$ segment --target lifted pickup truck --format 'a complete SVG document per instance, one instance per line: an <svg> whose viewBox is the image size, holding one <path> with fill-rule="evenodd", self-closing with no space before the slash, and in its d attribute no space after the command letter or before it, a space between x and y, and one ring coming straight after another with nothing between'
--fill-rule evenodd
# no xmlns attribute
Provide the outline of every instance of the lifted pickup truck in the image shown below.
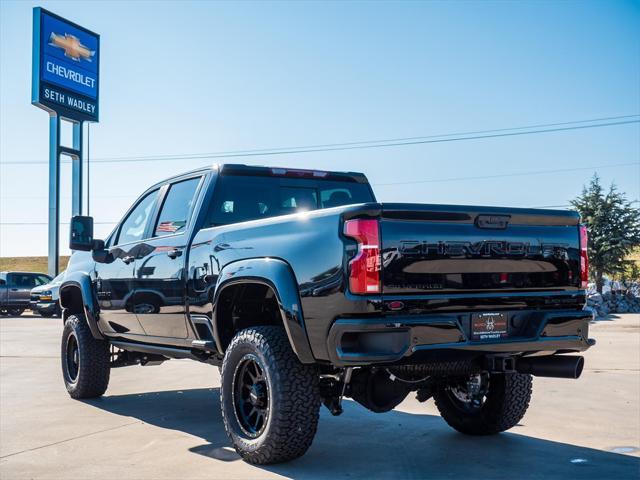
<svg viewBox="0 0 640 480"><path fill-rule="evenodd" d="M586 232L576 212L475 206L377 203L364 174L230 165L224 165L190 172L159 183L144 192L105 241L94 239L92 217L73 217L69 247L74 250L60 292L64 326L61 351L64 382L72 398L96 397L105 393L112 368L130 365L151 365L173 358L187 358L220 366L222 415L227 433L237 452L248 462L262 464L286 461L302 455L311 445L317 427L321 403L338 416L345 396L376 412L390 411L413 391L421 402L433 397L442 416L455 430L474 435L495 434L515 426L525 414L532 393L532 375L578 379L583 367L583 357L566 354L585 350L596 342L587 337L591 314L584 310L587 277Z"/></svg>

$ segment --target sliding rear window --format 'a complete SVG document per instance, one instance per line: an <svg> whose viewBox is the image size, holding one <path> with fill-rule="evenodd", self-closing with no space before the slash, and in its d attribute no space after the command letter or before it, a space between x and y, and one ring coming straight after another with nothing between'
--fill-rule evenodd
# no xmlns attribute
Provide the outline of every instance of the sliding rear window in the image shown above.
<svg viewBox="0 0 640 480"><path fill-rule="evenodd" d="M261 176L225 175L218 178L209 214L209 226L223 225L324 208L375 201L368 184L343 181L302 179Z"/></svg>

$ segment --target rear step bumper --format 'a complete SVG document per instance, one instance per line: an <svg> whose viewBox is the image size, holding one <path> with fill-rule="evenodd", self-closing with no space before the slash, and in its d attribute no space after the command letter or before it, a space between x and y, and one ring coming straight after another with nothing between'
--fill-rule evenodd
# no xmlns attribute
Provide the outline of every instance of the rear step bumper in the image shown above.
<svg viewBox="0 0 640 480"><path fill-rule="evenodd" d="M337 319L331 327L328 337L328 349L331 361L337 365L367 365L381 363L386 364L407 361L415 364L413 357L430 358L442 358L449 355L455 357L461 354L468 356L487 354L516 354L530 352L566 353L583 351L595 344L595 340L588 338L588 327L593 315L588 311L515 311L506 312L509 324L509 336L503 339L478 341L472 340L470 332L470 313L454 313L445 315L397 316Z"/></svg>

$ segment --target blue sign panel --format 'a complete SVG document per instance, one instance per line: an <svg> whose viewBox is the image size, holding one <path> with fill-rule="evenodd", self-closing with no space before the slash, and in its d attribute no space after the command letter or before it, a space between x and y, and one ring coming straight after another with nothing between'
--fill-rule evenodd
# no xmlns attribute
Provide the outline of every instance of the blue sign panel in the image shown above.
<svg viewBox="0 0 640 480"><path fill-rule="evenodd" d="M32 103L49 111L54 111L67 118L74 120L98 121L99 75L99 35L43 9L37 6L34 10Z"/></svg>

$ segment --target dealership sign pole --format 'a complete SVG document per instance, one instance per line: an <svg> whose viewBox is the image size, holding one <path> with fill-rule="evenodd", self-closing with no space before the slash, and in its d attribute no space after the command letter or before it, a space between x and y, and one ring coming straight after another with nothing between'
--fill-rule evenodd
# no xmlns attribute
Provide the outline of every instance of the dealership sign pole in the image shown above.
<svg viewBox="0 0 640 480"><path fill-rule="evenodd" d="M37 6L33 11L32 103L50 114L49 157L48 261L48 271L50 275L57 275L59 270L59 249L60 155L68 155L72 160L72 215L82 215L83 154L83 122L98 122L99 96L99 81L100 35ZM63 147L60 143L60 120L72 122L72 145Z"/></svg>

